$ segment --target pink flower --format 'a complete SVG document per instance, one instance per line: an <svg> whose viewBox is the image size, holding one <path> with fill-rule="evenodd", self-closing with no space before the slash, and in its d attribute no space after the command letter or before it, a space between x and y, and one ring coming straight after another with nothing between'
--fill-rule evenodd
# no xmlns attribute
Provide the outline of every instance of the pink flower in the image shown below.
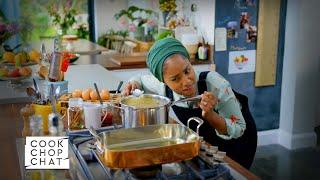
<svg viewBox="0 0 320 180"><path fill-rule="evenodd" d="M148 18L147 23L150 27L156 26L157 24L155 20L153 19L149 19Z"/></svg>
<svg viewBox="0 0 320 180"><path fill-rule="evenodd" d="M19 27L18 24L14 23L12 23L7 26L7 31L11 33L17 33L19 31Z"/></svg>
<svg viewBox="0 0 320 180"><path fill-rule="evenodd" d="M134 32L136 31L136 26L135 25L131 23L130 25L129 23L129 31Z"/></svg>
<svg viewBox="0 0 320 180"><path fill-rule="evenodd" d="M65 7L66 10L69 10L72 6L72 0L67 0Z"/></svg>
<svg viewBox="0 0 320 180"><path fill-rule="evenodd" d="M52 4L51 8L51 12L57 12L58 11L58 7L56 3Z"/></svg>
<svg viewBox="0 0 320 180"><path fill-rule="evenodd" d="M128 20L126 16L121 16L118 21L119 23L122 27L126 27L128 24Z"/></svg>
<svg viewBox="0 0 320 180"><path fill-rule="evenodd" d="M6 25L1 23L0 26L0 32L2 32L6 31Z"/></svg>

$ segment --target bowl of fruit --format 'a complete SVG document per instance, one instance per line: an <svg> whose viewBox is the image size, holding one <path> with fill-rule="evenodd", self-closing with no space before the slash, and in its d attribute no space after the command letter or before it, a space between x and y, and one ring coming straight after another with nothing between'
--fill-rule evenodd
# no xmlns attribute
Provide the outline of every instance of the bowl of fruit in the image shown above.
<svg viewBox="0 0 320 180"><path fill-rule="evenodd" d="M27 53L26 51L15 52L11 51L5 51L2 58L2 64L6 66L14 66L18 67L23 66L28 66L38 64L40 63L41 56L39 52L35 50L31 50L31 51Z"/></svg>

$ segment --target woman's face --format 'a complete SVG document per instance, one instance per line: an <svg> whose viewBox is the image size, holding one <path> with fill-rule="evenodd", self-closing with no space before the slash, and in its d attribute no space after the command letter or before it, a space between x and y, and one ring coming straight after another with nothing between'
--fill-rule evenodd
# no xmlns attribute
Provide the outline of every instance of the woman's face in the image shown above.
<svg viewBox="0 0 320 180"><path fill-rule="evenodd" d="M163 76L164 82L169 88L177 93L186 97L191 97L195 95L196 93L196 84L195 73L189 61L188 61L182 58L184 57L180 55L174 55L168 58L164 63Z"/></svg>

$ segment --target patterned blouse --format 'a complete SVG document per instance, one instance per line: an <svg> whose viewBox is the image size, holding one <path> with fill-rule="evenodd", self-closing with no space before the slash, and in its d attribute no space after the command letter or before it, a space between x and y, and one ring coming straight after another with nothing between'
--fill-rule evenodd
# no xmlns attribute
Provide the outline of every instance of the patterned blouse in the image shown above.
<svg viewBox="0 0 320 180"><path fill-rule="evenodd" d="M218 102L214 108L219 114L220 116L224 118L226 123L227 129L228 134L220 134L216 129L215 131L218 136L224 139L228 139L237 138L241 136L246 128L246 124L242 114L240 105L233 92L229 82L222 77L221 75L216 72L209 72L206 79L207 91L212 93L218 98ZM135 81L139 83L144 91L149 94L156 94L160 95L165 96L165 84L159 81L152 75L144 75L140 76L137 76L130 79L129 81ZM185 97L178 94L173 91L173 96L174 100L178 100ZM178 103L175 105L182 107L186 107L191 106L185 102L183 103ZM198 81L199 76L200 72L196 72L196 80Z"/></svg>

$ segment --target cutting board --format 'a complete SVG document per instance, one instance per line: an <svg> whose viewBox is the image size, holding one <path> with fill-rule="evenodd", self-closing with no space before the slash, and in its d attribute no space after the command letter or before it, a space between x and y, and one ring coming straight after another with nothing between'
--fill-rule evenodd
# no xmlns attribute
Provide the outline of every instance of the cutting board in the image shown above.
<svg viewBox="0 0 320 180"><path fill-rule="evenodd" d="M124 56L116 55L112 57L111 56L110 60L115 63L121 66L139 65L145 65L146 63L146 56Z"/></svg>

